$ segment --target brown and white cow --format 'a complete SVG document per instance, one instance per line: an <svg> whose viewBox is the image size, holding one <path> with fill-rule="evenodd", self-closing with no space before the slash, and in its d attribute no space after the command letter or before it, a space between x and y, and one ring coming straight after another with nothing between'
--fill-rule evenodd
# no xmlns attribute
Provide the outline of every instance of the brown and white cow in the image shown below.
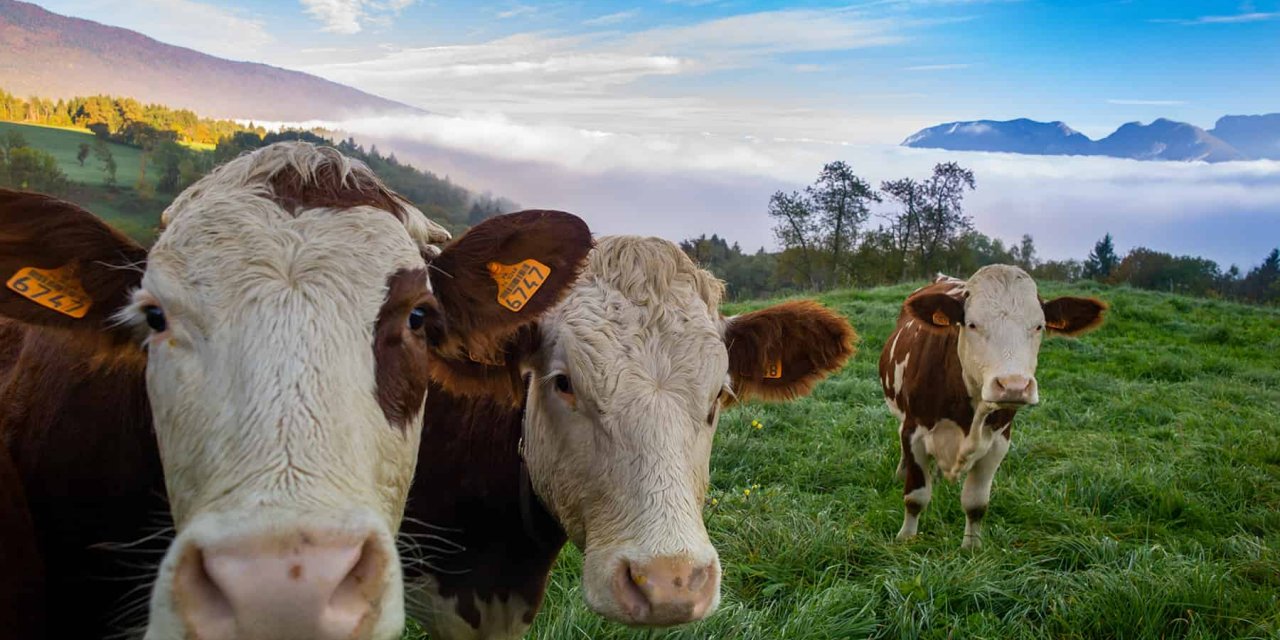
<svg viewBox="0 0 1280 640"><path fill-rule="evenodd" d="M92 596L99 587L70 561L92 555L92 543L112 542L108 535L145 524L160 465L175 531L151 590L147 638L395 638L403 629L403 587L395 540L416 461L431 348L485 350L550 306L573 278L591 242L585 224L567 213L528 212L492 219L438 253L431 244L447 237L418 211L382 186L368 169L331 149L281 142L228 163L186 190L166 212L163 231L149 253L76 206L32 193L0 192L0 315L30 325L1 393L0 431L28 504L48 578L46 611L81 609L74 596ZM79 612L48 618L49 637L100 636L102 621L81 620Z"/></svg>
<svg viewBox="0 0 1280 640"><path fill-rule="evenodd" d="M540 604L550 568L566 537L584 552L583 591L587 605L603 617L633 625L665 626L701 619L717 608L721 573L718 556L707 535L702 517L713 437L722 406L745 399L785 400L804 395L853 355L855 334L847 321L816 303L795 300L727 319L718 312L724 286L669 242L654 238L612 237L599 239L582 274L563 301L512 342L488 365L465 358L432 360L432 373L453 395L433 391L405 530L423 549L406 567L410 604L435 638L444 640L514 638L523 634ZM505 397L506 404L466 396Z"/></svg>
<svg viewBox="0 0 1280 640"><path fill-rule="evenodd" d="M930 458L950 481L966 474L961 499L967 517L963 548L981 545L981 522L987 510L993 477L1009 448L1013 417L1019 408L1039 403L1040 391L1035 376L1040 345L1045 332L1075 336L1100 326L1107 304L1092 298L1063 297L1043 302L1031 277L1017 266L993 265L981 268L968 281L943 276L909 296L882 353L879 366L880 380L889 409L900 419L901 459L897 473L904 481L905 514L899 540L916 536L918 519L930 502L932 481Z"/></svg>

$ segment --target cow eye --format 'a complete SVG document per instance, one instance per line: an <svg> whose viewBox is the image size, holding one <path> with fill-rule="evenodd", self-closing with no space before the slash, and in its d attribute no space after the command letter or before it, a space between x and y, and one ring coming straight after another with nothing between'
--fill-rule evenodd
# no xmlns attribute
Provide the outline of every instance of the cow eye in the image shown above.
<svg viewBox="0 0 1280 640"><path fill-rule="evenodd" d="M1037 332L1041 332L1043 330L1044 326L1042 323L1041 325L1037 325L1034 330Z"/></svg>
<svg viewBox="0 0 1280 640"><path fill-rule="evenodd" d="M160 307L153 305L147 305L143 310L145 321L148 326L153 332L162 333L167 330L167 320L164 312Z"/></svg>
<svg viewBox="0 0 1280 640"><path fill-rule="evenodd" d="M563 374L555 375L554 383L556 390L560 393L567 395L573 395L573 388L570 380L568 376Z"/></svg>
<svg viewBox="0 0 1280 640"><path fill-rule="evenodd" d="M976 323L972 322L971 322L967 325L969 329L977 330L976 329L978 328Z"/></svg>
<svg viewBox="0 0 1280 640"><path fill-rule="evenodd" d="M416 307L410 311L407 322L409 329L415 331L422 329L425 323L427 312L424 307Z"/></svg>

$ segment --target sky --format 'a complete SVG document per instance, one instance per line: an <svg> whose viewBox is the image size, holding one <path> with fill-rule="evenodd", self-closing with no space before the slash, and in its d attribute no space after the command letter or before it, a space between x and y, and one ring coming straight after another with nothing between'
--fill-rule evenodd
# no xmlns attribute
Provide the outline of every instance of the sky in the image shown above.
<svg viewBox="0 0 1280 640"><path fill-rule="evenodd" d="M1060 120L1097 139L1124 123L1166 117L1210 128L1220 115L1280 112L1280 0L1241 2L966 0L855 0L851 2L733 0L569 1L288 0L275 2L172 0L44 0L50 10L141 31L157 39L218 55L302 70L420 108L429 113L408 118L365 117L327 125L375 142L416 164L531 207L561 207L581 214L600 232L650 233L674 239L714 231L750 247L774 245L765 209L770 192L802 188L828 160L844 159L873 183L906 175L923 176L936 161L956 160L976 171L979 186L968 202L979 230L1010 241L1032 232L1043 257L1082 257L1101 233L1113 232L1121 248L1142 245L1248 265L1280 242L1280 162L1172 165L1101 158L1051 158L910 150L895 146L914 131L943 122L984 118Z"/></svg>

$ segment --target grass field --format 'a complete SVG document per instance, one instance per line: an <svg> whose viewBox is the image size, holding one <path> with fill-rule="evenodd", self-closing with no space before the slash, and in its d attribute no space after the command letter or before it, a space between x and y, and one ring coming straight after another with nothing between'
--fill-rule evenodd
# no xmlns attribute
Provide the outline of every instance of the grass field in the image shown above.
<svg viewBox="0 0 1280 640"><path fill-rule="evenodd" d="M117 228L139 241L149 242L167 198L160 196L148 202L139 201L132 187L138 180L142 151L129 146L112 143L108 145L117 164L117 187L114 191L103 186L104 174L97 159L91 154L82 167L76 159L80 143L94 144L94 135L86 130L4 122L0 121L0 135L10 130L19 132L32 147L50 153L56 158L61 169L74 184L65 197L103 218ZM148 179L155 181L152 174Z"/></svg>
<svg viewBox="0 0 1280 640"><path fill-rule="evenodd" d="M1041 406L1020 413L1014 425L1012 448L997 476L981 552L960 551L964 519L957 485L939 481L916 542L894 542L902 514L896 427L881 398L875 363L909 286L833 293L820 298L852 319L862 337L861 351L850 365L805 400L786 405L747 405L722 416L712 463L712 498L705 519L724 566L723 605L712 619L672 631L634 630L598 619L584 607L578 582L581 556L574 548L563 552L530 637L546 639L664 638L668 639L1019 638L1280 638L1280 311L1134 290L1043 285L1046 296L1083 292L1111 302L1108 324L1082 339L1047 339L1040 358ZM728 309L734 313L764 305L749 302Z"/></svg>

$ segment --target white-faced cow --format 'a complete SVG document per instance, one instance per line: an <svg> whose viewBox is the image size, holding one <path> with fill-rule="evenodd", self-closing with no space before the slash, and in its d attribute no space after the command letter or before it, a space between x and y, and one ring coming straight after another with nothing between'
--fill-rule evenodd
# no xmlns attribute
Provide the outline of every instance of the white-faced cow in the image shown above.
<svg viewBox="0 0 1280 640"><path fill-rule="evenodd" d="M993 477L1009 448L1013 417L1019 408L1039 403L1039 388L1035 376L1040 345L1045 332L1076 336L1099 326L1107 305L1092 298L1063 297L1048 301L1040 300L1034 280L1022 270L1012 266L994 265L981 268L967 281L941 276L932 284L909 295L894 330L886 342L879 364L880 380L889 409L900 419L901 459L897 473L904 481L905 517L898 539L915 537L919 517L930 501L932 481L930 458L950 481L966 474L961 499L967 517L963 548L980 546L982 521L987 509Z"/></svg>
<svg viewBox="0 0 1280 640"><path fill-rule="evenodd" d="M529 212L491 219L440 252L430 244L448 237L407 202L385 189L367 168L333 150L302 143L279 143L234 160L193 185L166 210L160 235L149 253L76 206L32 193L0 192L0 315L28 326L0 392L0 435L21 485L45 564L47 587L49 637L102 637L102 622L85 614L105 604L91 599L109 589L94 582L93 543L112 542L111 534L144 528L160 474L176 531L151 588L147 639L396 639L404 626L403 587L395 541L417 456L431 349L483 350L535 318L573 280L591 242L585 224L567 213Z"/></svg>
<svg viewBox="0 0 1280 640"><path fill-rule="evenodd" d="M721 317L722 283L697 266L672 243L654 238L612 237L599 239L581 276L562 301L497 355L474 354L487 365L465 357L432 359L432 376L452 393L429 393L427 424L404 530L423 544L422 562L406 564L410 603L422 617L433 639L510 638L522 635L539 607L550 568L566 537L584 552L583 593L589 609L610 619L634 625L671 625L701 619L718 607L721 567L702 520L713 436L722 407L747 397L781 401L804 395L852 355L855 335L847 321L813 302L788 302L736 317ZM507 397L506 404L466 396Z"/></svg>

